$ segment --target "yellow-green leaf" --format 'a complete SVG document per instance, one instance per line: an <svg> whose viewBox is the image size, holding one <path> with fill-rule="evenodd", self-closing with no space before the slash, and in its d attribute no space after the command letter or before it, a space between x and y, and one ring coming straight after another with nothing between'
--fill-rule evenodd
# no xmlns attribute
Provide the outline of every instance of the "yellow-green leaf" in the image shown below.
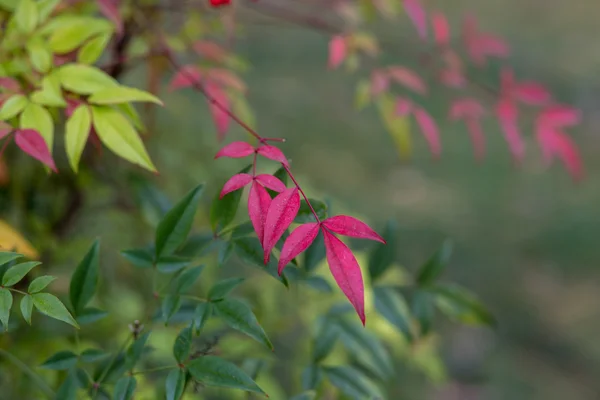
<svg viewBox="0 0 600 400"><path fill-rule="evenodd" d="M52 150L54 135L54 123L51 115L46 108L35 103L29 102L21 114L20 119L20 129L33 129L39 132L44 139L50 150Z"/></svg>
<svg viewBox="0 0 600 400"><path fill-rule="evenodd" d="M81 18L70 23L59 27L53 31L49 39L49 45L53 52L60 54L67 53L82 45L87 40L96 35L103 33L111 32L112 26L105 19L89 18Z"/></svg>
<svg viewBox="0 0 600 400"><path fill-rule="evenodd" d="M43 23L45 21L60 2L60 0L41 0L37 2L38 16L39 23Z"/></svg>
<svg viewBox="0 0 600 400"><path fill-rule="evenodd" d="M16 116L23 111L23 109L27 106L28 102L27 98L21 94L17 94L12 96L5 101L0 108L0 121L4 121Z"/></svg>
<svg viewBox="0 0 600 400"><path fill-rule="evenodd" d="M151 102L156 104L163 105L162 101L153 95L145 91L124 86L116 86L95 92L88 100L90 103L103 105L112 104L118 104L132 102Z"/></svg>
<svg viewBox="0 0 600 400"><path fill-rule="evenodd" d="M104 51L106 47L110 41L111 35L110 33L105 33L91 39L83 45L78 54L78 62L85 64L94 64L100 57Z"/></svg>
<svg viewBox="0 0 600 400"><path fill-rule="evenodd" d="M28 41L26 47L30 60L34 68L38 71L43 73L48 71L52 64L52 54L40 37L35 37Z"/></svg>
<svg viewBox="0 0 600 400"><path fill-rule="evenodd" d="M65 135L65 142L66 150L70 165L75 172L78 172L78 167L81 156L88 138L91 127L91 118L90 111L87 105L81 105L76 108L66 124Z"/></svg>
<svg viewBox="0 0 600 400"><path fill-rule="evenodd" d="M60 86L60 81L57 73L52 73L43 78L41 90L36 91L30 96L31 101L37 104L48 106L60 107L64 107L67 105L65 100L64 100Z"/></svg>
<svg viewBox="0 0 600 400"><path fill-rule="evenodd" d="M399 154L402 158L406 158L410 156L411 150L410 122L407 116L400 116L396 115L395 106L395 102L392 96L388 94L384 94L378 100L379 110L384 123L396 147Z"/></svg>
<svg viewBox="0 0 600 400"><path fill-rule="evenodd" d="M118 86L117 81L101 70L97 68L83 64L68 64L61 67L58 71L58 76L63 87L72 92L80 94L91 94L107 88Z"/></svg>
<svg viewBox="0 0 600 400"><path fill-rule="evenodd" d="M135 164L137 164L155 173L156 169L146 151L142 141L130 122L118 111L107 106L92 106L93 125L101 141L112 151L119 156Z"/></svg>
<svg viewBox="0 0 600 400"><path fill-rule="evenodd" d="M371 99L371 86L368 80L363 80L358 83L356 87L355 102L355 106L358 111L366 107L370 103Z"/></svg>
<svg viewBox="0 0 600 400"><path fill-rule="evenodd" d="M137 111L132 104L128 103L116 104L115 107L118 109L129 118L135 128L142 133L145 131L145 127Z"/></svg>
<svg viewBox="0 0 600 400"><path fill-rule="evenodd" d="M20 0L19 4L15 11L14 16L16 25L20 31L24 33L28 33L32 32L35 28L38 22L38 11L36 6L33 0Z"/></svg>

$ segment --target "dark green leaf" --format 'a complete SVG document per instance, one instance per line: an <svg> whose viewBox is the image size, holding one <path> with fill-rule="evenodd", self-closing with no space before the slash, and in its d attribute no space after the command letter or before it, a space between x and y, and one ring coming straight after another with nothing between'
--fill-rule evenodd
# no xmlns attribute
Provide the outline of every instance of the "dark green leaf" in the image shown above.
<svg viewBox="0 0 600 400"><path fill-rule="evenodd" d="M332 384L336 387L343 393L351 398L358 400L377 398L383 398L383 397L380 391L364 374L355 368L345 366L343 367L327 367L323 369Z"/></svg>
<svg viewBox="0 0 600 400"><path fill-rule="evenodd" d="M200 233L198 234L192 234L185 243L180 249L177 254L184 257L189 257L191 258L201 256L210 246L214 239L214 235L211 233Z"/></svg>
<svg viewBox="0 0 600 400"><path fill-rule="evenodd" d="M104 359L110 355L102 350L96 349L90 348L92 349L87 349L82 352L80 356L81 361L87 363L93 363Z"/></svg>
<svg viewBox="0 0 600 400"><path fill-rule="evenodd" d="M206 322L212 314L212 303L200 302L197 307L194 314L194 328L197 336L199 335L201 330Z"/></svg>
<svg viewBox="0 0 600 400"><path fill-rule="evenodd" d="M77 396L77 392L79 385L76 369L72 368L69 372L67 376L59 388L56 393L56 400L76 400Z"/></svg>
<svg viewBox="0 0 600 400"><path fill-rule="evenodd" d="M305 281L305 283L309 286L314 289L322 292L329 293L333 292L333 290L329 282L322 277L318 276L309 276Z"/></svg>
<svg viewBox="0 0 600 400"><path fill-rule="evenodd" d="M420 329L420 335L424 336L428 334L431 328L433 317L433 299L430 293L422 290L418 290L414 292L411 301L411 310L413 315L419 323Z"/></svg>
<svg viewBox="0 0 600 400"><path fill-rule="evenodd" d="M185 385L185 371L181 369L175 369L170 371L167 377L165 384L165 388L166 396L167 400L180 400L183 394L184 389Z"/></svg>
<svg viewBox="0 0 600 400"><path fill-rule="evenodd" d="M240 224L236 226L231 230L231 234L230 239L233 240L248 236L254 234L254 228L250 220Z"/></svg>
<svg viewBox="0 0 600 400"><path fill-rule="evenodd" d="M178 295L168 295L164 297L161 305L162 315L165 324L168 324L169 319L178 311L181 306L181 297Z"/></svg>
<svg viewBox="0 0 600 400"><path fill-rule="evenodd" d="M267 365L266 361L263 359L249 358L251 359L245 359L242 368L253 380L256 380L259 374Z"/></svg>
<svg viewBox="0 0 600 400"><path fill-rule="evenodd" d="M322 380L323 376L323 372L321 368L317 365L310 365L303 370L302 375L302 390L311 390L316 389Z"/></svg>
<svg viewBox="0 0 600 400"><path fill-rule="evenodd" d="M397 238L397 226L395 222L390 220L386 225L383 231L382 237L384 238L387 244L376 243L369 255L368 263L369 273L371 277L371 281L374 282L387 271L388 268L394 263L396 255Z"/></svg>
<svg viewBox="0 0 600 400"><path fill-rule="evenodd" d="M156 265L158 270L162 273L169 274L180 270L186 267L190 263L190 259L177 256L162 256L158 261Z"/></svg>
<svg viewBox="0 0 600 400"><path fill-rule="evenodd" d="M4 288L0 288L0 321L6 330L8 330L8 324L10 315L10 311L12 307L13 299L12 294L9 290Z"/></svg>
<svg viewBox="0 0 600 400"><path fill-rule="evenodd" d="M143 353L144 348L150 334L150 332L147 332L137 338L129 347L126 354L125 361L125 369L129 370L133 369L141 357Z"/></svg>
<svg viewBox="0 0 600 400"><path fill-rule="evenodd" d="M11 252L7 252L3 251L1 252L0 253L0 265L3 265L15 260L23 256L22 254Z"/></svg>
<svg viewBox="0 0 600 400"><path fill-rule="evenodd" d="M31 293L35 293L39 292L44 289L52 282L57 278L55 277L47 275L45 276L41 276L37 278L34 279L30 284L28 288L28 292Z"/></svg>
<svg viewBox="0 0 600 400"><path fill-rule="evenodd" d="M50 317L67 323L79 329L79 326L62 302L56 297L48 293L37 293L32 295L33 302L36 309L40 312Z"/></svg>
<svg viewBox="0 0 600 400"><path fill-rule="evenodd" d="M132 376L126 376L121 378L116 382L113 396L113 400L128 400L132 399L137 385L136 379Z"/></svg>
<svg viewBox="0 0 600 400"><path fill-rule="evenodd" d="M186 361L190 354L192 342L192 331L191 327L186 327L180 332L175 341L173 349L173 354L178 363L182 363Z"/></svg>
<svg viewBox="0 0 600 400"><path fill-rule="evenodd" d="M261 394L265 394L258 386L246 373L230 362L214 356L204 356L191 361L187 366L188 370L194 379L205 385L238 389Z"/></svg>
<svg viewBox="0 0 600 400"><path fill-rule="evenodd" d="M410 325L411 317L409 307L402 295L393 287L376 286L373 290L376 310L402 333L408 341L412 341L411 323Z"/></svg>
<svg viewBox="0 0 600 400"><path fill-rule="evenodd" d="M31 319L33 307L33 301L31 297L32 296L27 295L22 298L20 305L20 309L23 317L27 323L31 325Z"/></svg>
<svg viewBox="0 0 600 400"><path fill-rule="evenodd" d="M328 354L330 353L334 346L338 337L338 331L328 323L325 323L321 328L319 333L314 340L313 358L313 362L317 364L327 357Z"/></svg>
<svg viewBox="0 0 600 400"><path fill-rule="evenodd" d="M107 312L96 308L89 307L82 310L77 317L77 322L81 325L86 325L101 320L109 314Z"/></svg>
<svg viewBox="0 0 600 400"><path fill-rule="evenodd" d="M301 200L300 208L294 220L295 223L309 223L316 222L313 213L308 205L305 200ZM319 217L320 220L323 220L327 218L327 213L328 209L326 203L318 200L313 199L309 199L310 203Z"/></svg>
<svg viewBox="0 0 600 400"><path fill-rule="evenodd" d="M220 317L222 317L229 326L251 337L261 343L262 343L272 350L273 346L263 329L258 322L250 307L240 300L234 299L224 299L213 303L214 307Z"/></svg>
<svg viewBox="0 0 600 400"><path fill-rule="evenodd" d="M133 249L131 250L126 250L121 252L121 255L125 258L132 264L136 267L141 268L150 268L153 266L154 256L152 252L148 249Z"/></svg>
<svg viewBox="0 0 600 400"><path fill-rule="evenodd" d="M220 199L220 189L216 194L211 205L210 214L210 223L214 233L219 233L231 223L235 218L239 205L243 191L244 190L240 189L229 193ZM248 173L253 165L249 165L237 173Z"/></svg>
<svg viewBox="0 0 600 400"><path fill-rule="evenodd" d="M229 294L232 290L243 282L245 278L229 278L216 283L209 291L208 296L209 300L213 301L222 299Z"/></svg>
<svg viewBox="0 0 600 400"><path fill-rule="evenodd" d="M289 287L289 282L284 271L280 277L277 270L277 261L276 257L272 256L270 261L266 267L264 264L264 252L257 238L251 237L245 237L234 241L236 254L245 262L251 265L259 268L281 282L287 287Z"/></svg>
<svg viewBox="0 0 600 400"><path fill-rule="evenodd" d="M198 202L203 190L204 185L201 184L191 191L164 216L157 227L155 243L155 259L157 260L166 255L170 255L182 245L186 239L191 229L194 217L198 206Z"/></svg>
<svg viewBox="0 0 600 400"><path fill-rule="evenodd" d="M183 293L187 291L192 287L199 277L203 270L205 266L194 267L189 269L185 271L176 279L175 288L175 293Z"/></svg>
<svg viewBox="0 0 600 400"><path fill-rule="evenodd" d="M77 363L78 356L74 353L69 351L61 351L51 356L42 363L40 367L42 368L54 370L65 370L69 369Z"/></svg>
<svg viewBox="0 0 600 400"><path fill-rule="evenodd" d="M13 266L8 269L3 276L2 281L2 285L8 287L12 286L17 283L29 272L35 267L41 264L40 262L30 261Z"/></svg>
<svg viewBox="0 0 600 400"><path fill-rule="evenodd" d="M435 303L440 311L453 320L467 324L474 325L495 325L495 320L491 313L486 308L473 294L464 288L454 285L438 285L431 290L435 297Z"/></svg>
<svg viewBox="0 0 600 400"><path fill-rule="evenodd" d="M452 253L452 243L448 240L446 240L441 247L420 269L416 278L417 282L420 286L424 286L432 284L438 277L444 269Z"/></svg>
<svg viewBox="0 0 600 400"><path fill-rule="evenodd" d="M316 399L316 392L314 391L307 391L292 397L290 400L312 400Z"/></svg>
<svg viewBox="0 0 600 400"><path fill-rule="evenodd" d="M96 240L93 244L88 252L78 266L71 278L69 295L72 306L76 315L84 308L94 295L98 284L99 262L99 240Z"/></svg>
<svg viewBox="0 0 600 400"><path fill-rule="evenodd" d="M324 260L326 255L323 235L320 230L318 234L313 242L305 252L304 255L304 266L307 271L314 271L321 261Z"/></svg>
<svg viewBox="0 0 600 400"><path fill-rule="evenodd" d="M219 249L218 256L218 266L222 266L228 261L232 254L234 249L234 244L231 240L227 242L221 242Z"/></svg>

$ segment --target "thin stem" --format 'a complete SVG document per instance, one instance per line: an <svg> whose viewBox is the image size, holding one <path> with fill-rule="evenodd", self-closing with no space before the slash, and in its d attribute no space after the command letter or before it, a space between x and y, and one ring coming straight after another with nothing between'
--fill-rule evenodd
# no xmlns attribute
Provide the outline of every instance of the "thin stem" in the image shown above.
<svg viewBox="0 0 600 400"><path fill-rule="evenodd" d="M0 150L0 158L2 157L7 146L10 142L12 138L12 136L8 136L5 141L1 149ZM8 134L11 135L12 132Z"/></svg>
<svg viewBox="0 0 600 400"><path fill-rule="evenodd" d="M316 220L318 224L321 224L320 218L318 216L312 205L302 189L296 180L288 166L282 164L283 167L294 184L305 200Z"/></svg>
<svg viewBox="0 0 600 400"><path fill-rule="evenodd" d="M255 150L253 158L252 175L254 177L256 177L256 171L257 159L257 155L258 155L256 151Z"/></svg>
<svg viewBox="0 0 600 400"><path fill-rule="evenodd" d="M56 397L54 392L43 379L32 370L28 366L15 356L7 351L0 348L0 356L3 356L5 358L18 368L24 373L30 377L44 393L48 398L53 399Z"/></svg>
<svg viewBox="0 0 600 400"><path fill-rule="evenodd" d="M14 292L24 295L29 295L29 294L23 291L9 287L7 288L5 289L7 289Z"/></svg>
<svg viewBox="0 0 600 400"><path fill-rule="evenodd" d="M95 383L94 393L93 391L92 399L96 398L98 392L98 388L99 388L102 382L106 377L110 369L114 364L119 356L124 350L127 346L132 338L130 334L125 341L121 345L118 351L115 353L110 362L104 369Z"/></svg>

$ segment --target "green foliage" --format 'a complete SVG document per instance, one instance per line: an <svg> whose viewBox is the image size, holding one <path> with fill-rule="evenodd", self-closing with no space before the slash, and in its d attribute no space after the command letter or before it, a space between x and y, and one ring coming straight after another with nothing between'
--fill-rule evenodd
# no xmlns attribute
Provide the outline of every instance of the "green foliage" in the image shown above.
<svg viewBox="0 0 600 400"><path fill-rule="evenodd" d="M233 364L218 357L210 356L205 356L196 359L187 364L187 369L193 378L205 385L210 386L214 386L238 389L261 394L265 394L263 390L245 373Z"/></svg>

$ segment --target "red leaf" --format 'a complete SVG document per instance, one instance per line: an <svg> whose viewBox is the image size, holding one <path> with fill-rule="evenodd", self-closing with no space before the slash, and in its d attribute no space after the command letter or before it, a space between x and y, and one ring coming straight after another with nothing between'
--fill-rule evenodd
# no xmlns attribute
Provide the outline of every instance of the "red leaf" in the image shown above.
<svg viewBox="0 0 600 400"><path fill-rule="evenodd" d="M229 144L224 147L216 154L215 159L222 157L238 158L242 158L250 155L254 153L255 149L249 144L245 142L237 141Z"/></svg>
<svg viewBox="0 0 600 400"><path fill-rule="evenodd" d="M222 90L219 86L209 81L205 86L206 92L213 99L208 99L210 112L214 122L217 128L217 132L219 141L223 140L228 129L230 120L230 116L225 110L229 110L229 99L226 92Z"/></svg>
<svg viewBox="0 0 600 400"><path fill-rule="evenodd" d="M216 7L225 6L231 4L231 0L210 0L210 4L212 7Z"/></svg>
<svg viewBox="0 0 600 400"><path fill-rule="evenodd" d="M8 77L0 77L0 88L2 88L9 92L19 92L20 90L20 83L16 80L12 78Z"/></svg>
<svg viewBox="0 0 600 400"><path fill-rule="evenodd" d="M427 27L426 14L419 0L404 0L404 8L408 16L411 20L415 26L420 37L423 39L427 38Z"/></svg>
<svg viewBox="0 0 600 400"><path fill-rule="evenodd" d="M429 145L431 153L436 157L441 154L441 144L439 135L439 131L437 125L433 119L423 108L418 108L414 111L414 115L419 126Z"/></svg>
<svg viewBox="0 0 600 400"><path fill-rule="evenodd" d="M120 14L118 7L119 0L95 0L102 14L108 19L112 21L116 28L116 31L120 36L123 32L123 21Z"/></svg>
<svg viewBox="0 0 600 400"><path fill-rule="evenodd" d="M286 166L290 166L287 159L281 150L276 147L269 145L263 145L257 149L257 153L262 156L269 159L279 162Z"/></svg>
<svg viewBox="0 0 600 400"><path fill-rule="evenodd" d="M363 222L353 217L342 215L331 217L322 222L324 226L331 231L342 235L350 237L368 239L378 241L385 244L385 240L366 224Z"/></svg>
<svg viewBox="0 0 600 400"><path fill-rule="evenodd" d="M486 56L493 56L499 58L504 58L508 57L510 53L510 49L507 43L502 39L493 35L488 34L479 36L476 41L476 45L481 53Z"/></svg>
<svg viewBox="0 0 600 400"><path fill-rule="evenodd" d="M224 185L222 190L220 194L220 198L222 198L227 194L242 188L252 181L252 176L248 174L244 173L240 173L235 175L228 180Z"/></svg>
<svg viewBox="0 0 600 400"><path fill-rule="evenodd" d="M263 244L265 265L269 261L271 251L283 234L293 221L297 214L300 207L300 196L297 188L293 187L284 191L275 197L271 203L266 218L264 232L264 240Z"/></svg>
<svg viewBox="0 0 600 400"><path fill-rule="evenodd" d="M452 88L457 88L462 87L466 84L466 79L460 70L447 69L440 71L439 76L440 81L445 85Z"/></svg>
<svg viewBox="0 0 600 400"><path fill-rule="evenodd" d="M14 130L12 126L2 121L0 121L0 139L2 139L9 135Z"/></svg>
<svg viewBox="0 0 600 400"><path fill-rule="evenodd" d="M538 117L538 123L553 128L562 128L576 125L580 123L581 115L579 110L568 106L558 105L548 107L542 111Z"/></svg>
<svg viewBox="0 0 600 400"><path fill-rule="evenodd" d="M396 115L400 116L404 116L409 115L412 111L413 106L412 105L411 101L405 98L400 97L396 99L396 105L395 109Z"/></svg>
<svg viewBox="0 0 600 400"><path fill-rule="evenodd" d="M202 74L200 70L196 66L192 65L187 65L180 68L174 76L171 81L169 85L169 90L172 91L182 88L193 86L197 84L201 83Z"/></svg>
<svg viewBox="0 0 600 400"><path fill-rule="evenodd" d="M385 73L380 70L374 70L371 76L371 93L374 97L387 90L389 86L389 77Z"/></svg>
<svg viewBox="0 0 600 400"><path fill-rule="evenodd" d="M509 99L505 98L498 103L496 110L497 116L512 154L517 160L521 160L523 158L525 150L524 144L519 132L517 124L518 111L513 102Z"/></svg>
<svg viewBox="0 0 600 400"><path fill-rule="evenodd" d="M453 101L450 108L450 118L454 120L466 118L477 118L481 117L484 113L484 108L478 100L468 98L464 98Z"/></svg>
<svg viewBox="0 0 600 400"><path fill-rule="evenodd" d="M280 276L287 264L293 259L308 248L312 243L318 234L319 230L319 224L315 223L308 223L299 226L291 233L284 243L280 256L278 267L278 272Z"/></svg>
<svg viewBox="0 0 600 400"><path fill-rule="evenodd" d="M246 84L234 73L226 69L217 68L213 68L208 71L208 78L216 83L230 88L236 90L240 92L246 92L247 88Z"/></svg>
<svg viewBox="0 0 600 400"><path fill-rule="evenodd" d="M349 300L355 309L364 326L365 323L364 298L364 287L362 275L360 268L356 259L349 248L339 239L325 229L323 230L327 261L331 272L339 287Z"/></svg>
<svg viewBox="0 0 600 400"><path fill-rule="evenodd" d="M478 120L474 118L467 118L466 121L467 129L470 135L473 146L476 159L480 161L484 158L485 152L485 138L483 134L481 126Z"/></svg>
<svg viewBox="0 0 600 400"><path fill-rule="evenodd" d="M263 186L256 182L253 182L250 191L248 199L248 208L249 216L255 231L260 242L263 247L264 237L264 232L266 217L270 206L272 202L271 197Z"/></svg>
<svg viewBox="0 0 600 400"><path fill-rule="evenodd" d="M58 172L57 170L50 151L42 136L35 130L31 129L18 130L15 136L15 143L25 153L43 163L56 172Z"/></svg>
<svg viewBox="0 0 600 400"><path fill-rule="evenodd" d="M418 93L423 95L427 93L427 88L424 82L418 74L407 68L403 67L391 67L388 69L388 73L392 79L393 79L398 83Z"/></svg>
<svg viewBox="0 0 600 400"><path fill-rule="evenodd" d="M277 192L281 192L287 189L284 183L273 175L265 174L257 175L255 179L260 183L267 188Z"/></svg>
<svg viewBox="0 0 600 400"><path fill-rule="evenodd" d="M67 106L65 110L65 114L67 117L71 117L71 116L77 107L83 104L85 104L85 102L81 100L72 98L67 98L66 100Z"/></svg>
<svg viewBox="0 0 600 400"><path fill-rule="evenodd" d="M538 83L534 82L521 82L513 87L512 93L515 98L520 101L526 104L533 105L543 105L548 103L551 99L551 95L549 91L542 85Z"/></svg>
<svg viewBox="0 0 600 400"><path fill-rule="evenodd" d="M194 51L199 55L211 61L220 62L225 61L228 56L228 52L221 47L221 46L216 43L209 41L205 41L201 40L194 43L193 46Z"/></svg>
<svg viewBox="0 0 600 400"><path fill-rule="evenodd" d="M432 24L434 36L436 43L441 46L445 46L449 44L450 38L450 31L448 21L446 17L440 12L434 12L432 16Z"/></svg>
<svg viewBox="0 0 600 400"><path fill-rule="evenodd" d="M579 180L583 175L583 168L580 155L577 148L570 137L562 133L553 130L545 129L538 133L538 139L548 161L555 155L559 157L567 170L575 180Z"/></svg>
<svg viewBox="0 0 600 400"><path fill-rule="evenodd" d="M341 65L345 59L347 55L347 46L345 37L337 35L330 40L329 45L329 56L328 67L331 69L335 69Z"/></svg>

